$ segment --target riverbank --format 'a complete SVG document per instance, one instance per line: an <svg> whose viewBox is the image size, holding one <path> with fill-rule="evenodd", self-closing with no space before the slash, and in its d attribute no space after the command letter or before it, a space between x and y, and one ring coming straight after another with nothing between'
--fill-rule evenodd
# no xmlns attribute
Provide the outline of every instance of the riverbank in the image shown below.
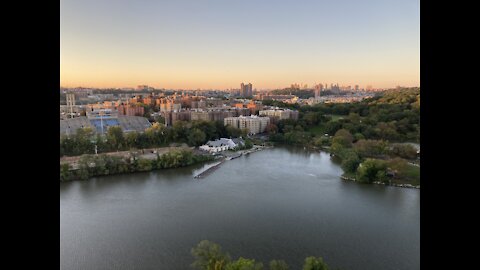
<svg viewBox="0 0 480 270"><path fill-rule="evenodd" d="M79 180L86 180L92 177L140 172L144 172L163 169L177 168L214 160L213 156L196 154L191 149L183 149L181 150L174 150L161 155L156 152L154 160L151 157L145 158L138 157L135 153L122 157L104 154L98 155L87 155L81 156L77 162L77 166L72 168L70 163L63 163L60 167L60 182Z"/></svg>
<svg viewBox="0 0 480 270"><path fill-rule="evenodd" d="M420 185L405 184L395 183L386 183L378 181L373 181L375 182L369 183L366 184L371 184L382 185L398 187L407 188L411 188L420 189ZM344 180L358 182L358 180L354 177L342 175L340 178Z"/></svg>

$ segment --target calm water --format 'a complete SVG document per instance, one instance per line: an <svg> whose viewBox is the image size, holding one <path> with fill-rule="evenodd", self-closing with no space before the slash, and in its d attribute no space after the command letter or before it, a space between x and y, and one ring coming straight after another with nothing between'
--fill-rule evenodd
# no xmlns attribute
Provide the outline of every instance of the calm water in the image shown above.
<svg viewBox="0 0 480 270"><path fill-rule="evenodd" d="M305 256L321 256L332 268L382 270L419 269L420 259L419 221L420 217L420 190L360 184L342 181L339 177L342 173L341 168L326 153L306 152L302 149L288 148L276 148L259 152L226 162L204 179L193 179L194 171L202 166L128 175L104 177L83 181L60 184L60 252L62 269L188 269L193 260L189 250L204 238L218 243L234 258L243 257L254 258L267 264L272 259L285 259L292 269L300 269Z"/></svg>

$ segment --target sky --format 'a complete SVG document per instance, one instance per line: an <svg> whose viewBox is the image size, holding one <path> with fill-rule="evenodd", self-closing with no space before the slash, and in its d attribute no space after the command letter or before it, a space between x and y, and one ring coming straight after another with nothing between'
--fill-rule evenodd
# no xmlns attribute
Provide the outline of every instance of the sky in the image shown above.
<svg viewBox="0 0 480 270"><path fill-rule="evenodd" d="M420 0L203 0L60 0L60 85L64 87L134 87L141 85L171 89L222 89L239 88L241 82L251 82L256 89L272 89L289 87L292 83L313 85L317 83L337 83L341 85L371 85L375 88L402 86L420 86Z"/></svg>

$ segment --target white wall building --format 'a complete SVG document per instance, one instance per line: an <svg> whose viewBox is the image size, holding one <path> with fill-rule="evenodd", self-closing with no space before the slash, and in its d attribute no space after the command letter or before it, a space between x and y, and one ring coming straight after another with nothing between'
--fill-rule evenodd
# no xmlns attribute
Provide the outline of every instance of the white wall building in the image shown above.
<svg viewBox="0 0 480 270"><path fill-rule="evenodd" d="M219 139L214 141L208 141L206 144L199 147L202 150L206 151L210 153L215 153L225 151L227 150L236 148L239 144L240 143L235 143L232 139L222 138Z"/></svg>

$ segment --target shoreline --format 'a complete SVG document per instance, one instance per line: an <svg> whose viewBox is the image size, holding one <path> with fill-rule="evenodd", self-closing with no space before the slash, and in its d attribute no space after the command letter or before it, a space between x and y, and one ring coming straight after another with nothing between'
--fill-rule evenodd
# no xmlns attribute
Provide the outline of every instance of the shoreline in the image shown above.
<svg viewBox="0 0 480 270"><path fill-rule="evenodd" d="M267 149L274 148L276 146L262 146L258 145L248 149L240 150L236 151L229 155L225 153L220 153L221 157L215 160L218 160L216 164L212 165L193 175L193 178L200 179L206 177L220 167L223 163L240 157L246 155ZM81 180L87 180L93 177L106 176L110 175L131 174L140 172L144 172L167 169L173 169L178 167L171 167L173 168L152 169L144 171L128 171L116 173L112 173L104 175L96 175L90 176L86 179L76 179L60 181L61 182L69 182ZM405 188L409 188L420 189L420 185L415 186L411 184L388 184L378 181L373 182L364 184L371 184L389 186ZM315 150L320 152L331 153L326 149L322 147L311 147L304 147L304 149ZM341 180L349 181L358 182L356 178L349 177L344 175L340 176ZM75 171L79 168L75 168L77 164L70 167L69 171ZM210 160L205 160L189 165L208 162ZM209 155L203 154L203 156L211 156ZM109 153L102 153L107 155ZM148 160L151 158L145 158ZM111 153L114 154L119 154L117 153ZM171 148L168 150L172 150ZM179 166L184 167L186 166Z"/></svg>
<svg viewBox="0 0 480 270"><path fill-rule="evenodd" d="M382 182L378 181L375 181L371 183L364 183L367 184L371 184L380 185L397 187L408 188L420 189L420 185L415 186L410 184L386 184ZM352 178L343 175L339 177L343 180L357 182L356 178Z"/></svg>
<svg viewBox="0 0 480 270"><path fill-rule="evenodd" d="M222 157L220 161L216 164L209 167L197 174L192 177L197 179L201 178L204 178L202 177L206 176L218 168L225 162L228 161L238 158L244 155L248 155L255 152L261 151L267 148L272 148L274 147L264 146L255 146L257 147L253 147L250 149L240 150L233 152L236 154L232 155L228 155L222 154Z"/></svg>

